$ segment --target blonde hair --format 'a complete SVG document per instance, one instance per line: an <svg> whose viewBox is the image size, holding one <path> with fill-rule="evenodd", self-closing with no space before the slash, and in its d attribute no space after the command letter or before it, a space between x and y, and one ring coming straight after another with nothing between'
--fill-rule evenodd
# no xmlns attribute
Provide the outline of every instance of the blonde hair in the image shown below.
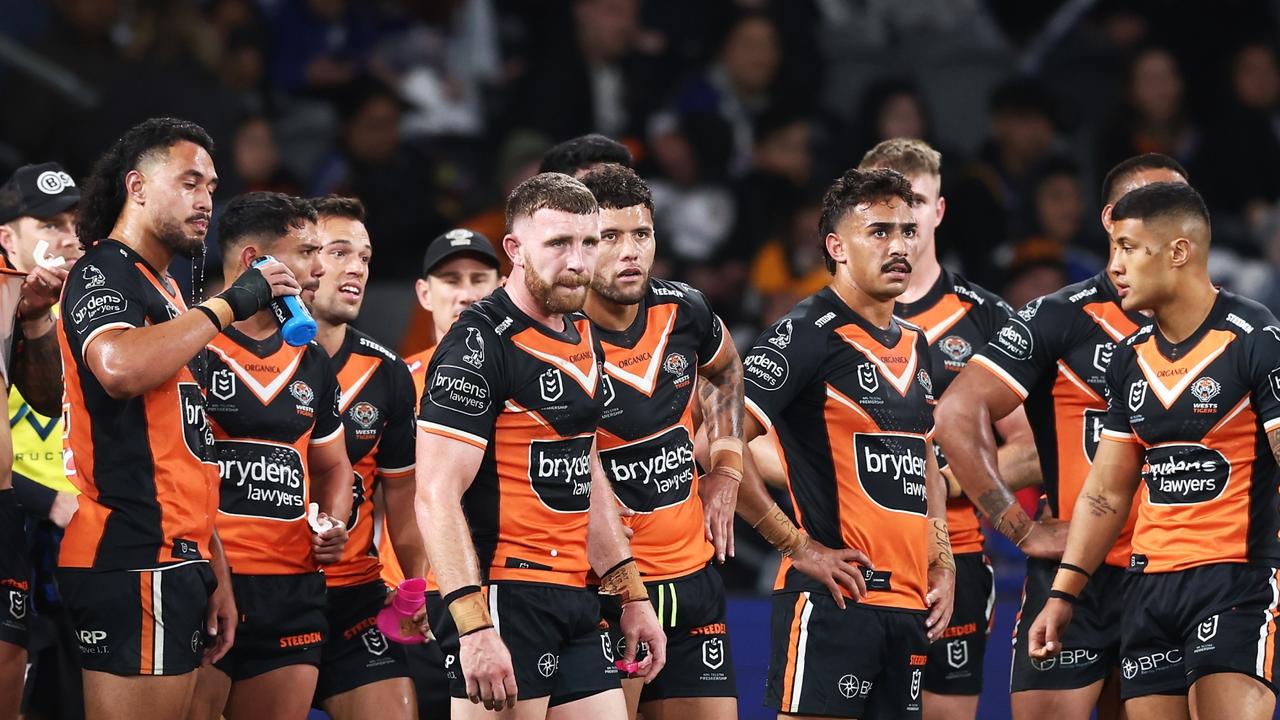
<svg viewBox="0 0 1280 720"><path fill-rule="evenodd" d="M926 175L940 177L941 155L938 151L922 140L911 138L893 138L879 143L867 152L860 162L859 169L884 168L892 169L907 177Z"/></svg>

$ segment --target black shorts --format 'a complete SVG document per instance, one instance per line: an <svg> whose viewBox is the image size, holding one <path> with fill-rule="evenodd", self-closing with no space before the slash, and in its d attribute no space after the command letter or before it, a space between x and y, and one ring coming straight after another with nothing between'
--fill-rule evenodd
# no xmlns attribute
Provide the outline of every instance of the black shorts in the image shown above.
<svg viewBox="0 0 1280 720"><path fill-rule="evenodd" d="M511 655L520 700L550 696L551 706L620 688L619 672L614 665L614 656L608 633L603 628L597 595L589 589L521 582L501 582L489 585L487 591L489 611L495 626ZM451 697L467 698L465 680L458 660L460 642L451 615L443 611L435 631L444 654Z"/></svg>
<svg viewBox="0 0 1280 720"><path fill-rule="evenodd" d="M31 567L25 528L26 518L12 489L0 490L0 640L26 648L29 637L28 624L29 620Z"/></svg>
<svg viewBox="0 0 1280 720"><path fill-rule="evenodd" d="M192 562L163 569L140 571L99 571L60 567L56 573L59 592L75 626L82 669L123 676L187 674L200 666L204 644L205 620L209 597L218 584L208 562Z"/></svg>
<svg viewBox="0 0 1280 720"><path fill-rule="evenodd" d="M438 641L431 641L425 644L406 646L406 652L409 675L413 683L418 707L418 715L421 720L449 720L451 709L450 683L445 674L445 658Z"/></svg>
<svg viewBox="0 0 1280 720"><path fill-rule="evenodd" d="M705 697L736 697L736 679L727 631L725 590L718 571L709 565L685 577L646 583L650 599L668 639L666 664L663 670L643 688L640 701L645 702L670 698ZM622 658L625 651L625 640L620 627L621 608L615 597L600 598L603 617L606 622L616 658Z"/></svg>
<svg viewBox="0 0 1280 720"><path fill-rule="evenodd" d="M1029 558L1022 602L1015 629L1010 688L1011 692L1030 690L1063 690L1083 688L1108 677L1119 661L1121 622L1127 578L1124 570L1103 564L1093 574L1075 607L1072 621L1062 637L1063 649L1057 656L1041 661L1031 659L1028 652L1028 632L1043 607L1057 571L1057 561Z"/></svg>
<svg viewBox="0 0 1280 720"><path fill-rule="evenodd" d="M1211 674L1229 672L1253 676L1277 692L1277 609L1280 602L1280 579L1277 568L1236 564L1214 564L1176 572L1132 575L1123 618L1122 695L1124 699L1161 694L1185 694L1194 681Z"/></svg>
<svg viewBox="0 0 1280 720"><path fill-rule="evenodd" d="M924 672L924 689L929 692L944 695L980 695L982 691L985 650L989 634L995 597L994 574L989 560L981 552L957 554L954 609L950 622L941 639L931 645L928 653L929 659Z"/></svg>
<svg viewBox="0 0 1280 720"><path fill-rule="evenodd" d="M386 603L387 587L380 579L369 583L348 587L329 588L327 592L327 621L329 637L322 649L322 657L315 698L317 702L362 686L385 680L409 676L405 645L389 641L376 625L376 617Z"/></svg>
<svg viewBox="0 0 1280 720"><path fill-rule="evenodd" d="M877 608L848 602L842 612L828 593L778 592L772 597L771 656L765 692L765 704L783 713L853 717L868 720L887 718L912 720L921 717L922 674L927 660L928 645L924 613Z"/></svg>
<svg viewBox="0 0 1280 720"><path fill-rule="evenodd" d="M240 618L233 647L215 666L235 681L248 679L282 667L301 664L320 665L328 628L326 617L326 590L324 575L317 572L291 575L232 575L232 585Z"/></svg>

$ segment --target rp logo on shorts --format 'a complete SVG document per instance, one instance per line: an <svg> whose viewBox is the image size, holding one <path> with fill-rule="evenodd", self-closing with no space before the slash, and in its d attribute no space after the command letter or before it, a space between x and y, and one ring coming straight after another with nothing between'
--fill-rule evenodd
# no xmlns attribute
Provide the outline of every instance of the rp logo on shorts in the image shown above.
<svg viewBox="0 0 1280 720"><path fill-rule="evenodd" d="M382 656L388 649L388 641L378 628L372 627L366 630L361 636L364 645L369 653L375 656Z"/></svg>
<svg viewBox="0 0 1280 720"><path fill-rule="evenodd" d="M14 619L23 619L26 614L26 603L27 597L24 592L15 590L10 590L10 612Z"/></svg>
<svg viewBox="0 0 1280 720"><path fill-rule="evenodd" d="M947 659L948 663L952 668L959 669L967 665L969 658L967 640L960 639L950 641L947 645Z"/></svg>
<svg viewBox="0 0 1280 720"><path fill-rule="evenodd" d="M1197 628L1197 638L1202 642L1206 642L1215 637L1218 627L1219 616L1215 615L1210 618L1200 623Z"/></svg>
<svg viewBox="0 0 1280 720"><path fill-rule="evenodd" d="M723 640L719 637L706 639L702 645L702 661L706 667L713 670L718 669L723 665L725 657Z"/></svg>

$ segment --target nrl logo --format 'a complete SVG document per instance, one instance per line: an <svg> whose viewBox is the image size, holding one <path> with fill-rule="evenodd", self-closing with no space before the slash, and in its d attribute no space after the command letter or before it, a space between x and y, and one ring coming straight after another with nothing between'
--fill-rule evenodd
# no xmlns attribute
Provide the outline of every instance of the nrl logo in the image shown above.
<svg viewBox="0 0 1280 720"><path fill-rule="evenodd" d="M1128 406L1130 410L1135 412L1139 410L1145 401L1148 387L1148 382L1145 380L1139 380L1134 382L1130 385L1128 399Z"/></svg>

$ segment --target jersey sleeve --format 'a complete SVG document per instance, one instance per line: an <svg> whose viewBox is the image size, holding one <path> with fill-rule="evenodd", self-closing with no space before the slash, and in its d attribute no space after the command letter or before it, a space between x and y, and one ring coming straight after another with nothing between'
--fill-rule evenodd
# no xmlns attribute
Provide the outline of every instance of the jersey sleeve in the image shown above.
<svg viewBox="0 0 1280 720"><path fill-rule="evenodd" d="M1124 442L1139 442L1130 423L1129 395L1131 391L1125 384L1125 370L1135 362L1132 346L1127 342L1116 347L1105 376L1108 406L1101 433L1103 438Z"/></svg>
<svg viewBox="0 0 1280 720"><path fill-rule="evenodd" d="M743 361L745 400L746 410L755 417L764 428L771 428L775 419L813 382L825 353L825 337L802 319L787 317L768 328L759 336Z"/></svg>
<svg viewBox="0 0 1280 720"><path fill-rule="evenodd" d="M1249 335L1248 351L1247 355L1249 380L1252 384L1254 410L1265 431L1269 433L1280 428L1280 326L1273 323Z"/></svg>
<svg viewBox="0 0 1280 720"><path fill-rule="evenodd" d="M977 318L979 329L986 338L991 339L1015 314L1013 308L1005 301L992 293L979 290L986 301L980 306Z"/></svg>
<svg viewBox="0 0 1280 720"><path fill-rule="evenodd" d="M926 438L932 441L935 427L935 415L936 397L933 390L934 372L932 354L929 350L928 340L923 332L919 332L917 339L918 372L916 382L920 383L925 391L926 397L929 402L929 415L926 433Z"/></svg>
<svg viewBox="0 0 1280 720"><path fill-rule="evenodd" d="M319 356L317 364L321 367L322 389L317 395L319 405L317 409L315 425L312 432L310 445L322 445L344 438L344 430L341 420L341 390L334 368L327 355L318 345L308 346L307 351Z"/></svg>
<svg viewBox="0 0 1280 720"><path fill-rule="evenodd" d="M63 310L62 319L69 341L76 350L80 351L102 332L115 329L141 328L146 324L146 296L141 275L125 255L108 251L94 254L91 260L78 262L68 276L61 306Z"/></svg>
<svg viewBox="0 0 1280 720"><path fill-rule="evenodd" d="M415 466L415 402L414 384L408 366L400 359L394 362L384 361L384 367L390 374L392 392L387 422L375 453L375 460L378 474L383 477L398 477L412 474Z"/></svg>
<svg viewBox="0 0 1280 720"><path fill-rule="evenodd" d="M695 328L701 340L698 350L698 364L700 368L709 366L718 360L723 353L734 351L732 340L726 331L723 322L715 313L705 295L692 288L687 288L687 295L694 320Z"/></svg>
<svg viewBox="0 0 1280 720"><path fill-rule="evenodd" d="M1031 388L1044 371L1053 367L1065 344L1074 320L1074 310L1064 301L1050 295L1032 301L1015 313L1009 316L990 338L987 344L971 358L971 362L994 374L1022 400L1026 399Z"/></svg>
<svg viewBox="0 0 1280 720"><path fill-rule="evenodd" d="M501 411L506 388L503 378L500 340L490 327L474 319L469 323L456 322L440 343L432 358L426 374L426 385L421 399L417 425L426 432L451 438L483 449L487 447L496 420Z"/></svg>

